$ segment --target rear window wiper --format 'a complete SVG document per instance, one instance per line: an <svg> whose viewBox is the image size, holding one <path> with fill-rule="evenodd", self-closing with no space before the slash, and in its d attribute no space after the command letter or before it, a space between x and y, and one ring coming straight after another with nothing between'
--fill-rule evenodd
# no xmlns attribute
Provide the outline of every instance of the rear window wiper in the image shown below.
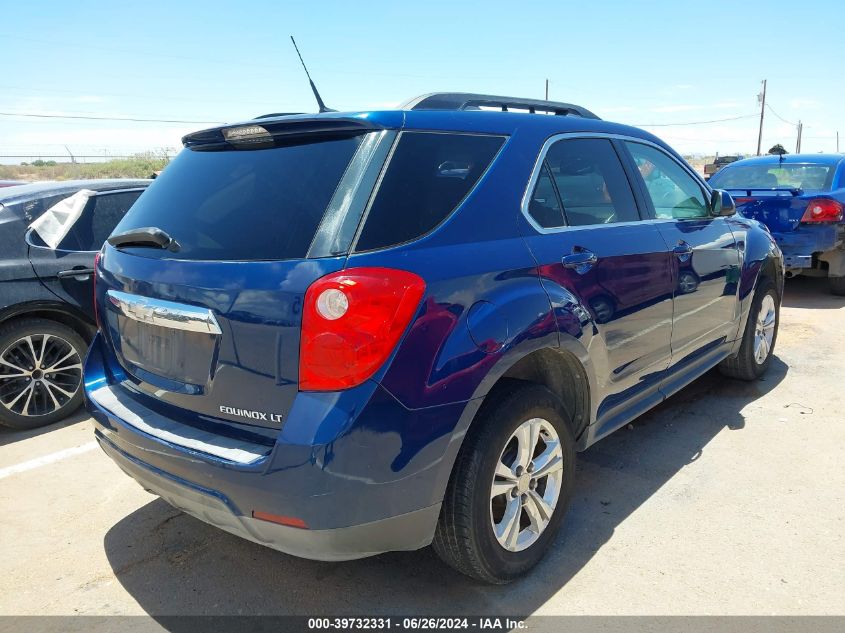
<svg viewBox="0 0 845 633"><path fill-rule="evenodd" d="M106 241L111 245L117 248L130 246L145 247L152 247L165 249L175 252L179 251L180 245L170 235L160 228L154 227L143 227L132 229L110 236Z"/></svg>

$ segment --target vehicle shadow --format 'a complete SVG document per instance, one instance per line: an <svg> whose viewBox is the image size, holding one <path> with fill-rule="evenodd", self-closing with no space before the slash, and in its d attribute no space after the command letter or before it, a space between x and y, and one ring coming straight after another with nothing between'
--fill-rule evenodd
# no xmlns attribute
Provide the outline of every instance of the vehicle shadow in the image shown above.
<svg viewBox="0 0 845 633"><path fill-rule="evenodd" d="M0 446L6 446L18 441L29 439L40 435L46 433L78 423L88 418L88 413L81 407L78 411L61 421L45 426L28 430L14 430L0 425Z"/></svg>
<svg viewBox="0 0 845 633"><path fill-rule="evenodd" d="M801 276L786 280L782 307L818 310L819 309L838 309L845 306L845 297L834 295L830 293L827 279Z"/></svg>
<svg viewBox="0 0 845 633"><path fill-rule="evenodd" d="M153 500L112 527L105 536L104 547L116 578L147 613L155 617L171 615L339 615L414 615L418 614L527 615L535 612L589 561L613 535L617 527L688 463L707 458L706 446L720 431L744 429L743 407L776 387L787 376L787 365L775 356L765 378L749 383L727 380L713 370L623 430L618 431L579 455L575 498L562 530L547 557L528 577L507 586L485 586L468 579L442 564L430 548L417 552L391 553L363 560L340 563L313 562L288 556L224 533L174 509L161 500ZM179 621L165 618L158 623L171 630L179 630Z"/></svg>

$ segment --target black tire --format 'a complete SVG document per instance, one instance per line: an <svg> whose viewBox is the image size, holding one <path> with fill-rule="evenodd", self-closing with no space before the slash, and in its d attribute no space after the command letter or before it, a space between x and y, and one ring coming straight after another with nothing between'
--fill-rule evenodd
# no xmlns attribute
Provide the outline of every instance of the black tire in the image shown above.
<svg viewBox="0 0 845 633"><path fill-rule="evenodd" d="M433 547L442 560L458 571L475 579L492 584L505 584L525 574L539 562L554 539L571 500L575 470L575 444L569 422L559 399L545 387L527 383L517 383L486 403L473 425L456 461L443 503L433 543ZM533 418L540 418L551 424L558 436L563 466L558 499L548 523L533 543L521 551L509 551L498 541L494 532L491 507L491 490L496 466L511 436L520 425ZM518 521L524 520L521 508Z"/></svg>
<svg viewBox="0 0 845 633"><path fill-rule="evenodd" d="M730 377L748 381L756 380L767 371L770 364L777 339L779 320L780 300L775 283L770 279L764 279L759 284L753 299L739 352L734 356L724 360L719 365L719 369L723 375ZM767 354L764 361L759 363L755 357L755 335L758 317L764 300L768 296L773 297L775 316L773 338Z"/></svg>
<svg viewBox="0 0 845 633"><path fill-rule="evenodd" d="M20 401L10 409L7 405L31 382L39 383L31 378L25 382L11 375L18 371L0 363L0 426L21 430L30 429L50 424L63 419L78 409L83 400L82 385L82 370L71 369L61 373L61 386L73 395L68 397L56 389L51 392L57 400L48 399L47 387L42 382L38 387L38 391L33 391L34 403L30 404L30 415L23 415ZM81 363L86 354L87 344L77 332L61 323L41 318L24 318L0 326L0 360L4 359L17 342L26 337L34 337L35 347L40 348L41 337L48 336L47 344L53 348L43 352L46 367L54 358L46 359L47 354L54 350L57 357L65 349L74 351ZM61 367L76 363L73 356L67 361L57 364ZM43 413L39 413L38 402L39 397L44 404ZM78 375L78 383L72 391L69 386L76 381ZM42 354L42 349L36 349L35 354Z"/></svg>
<svg viewBox="0 0 845 633"><path fill-rule="evenodd" d="M845 276L828 276L828 281L830 293L834 295L841 296L845 296Z"/></svg>

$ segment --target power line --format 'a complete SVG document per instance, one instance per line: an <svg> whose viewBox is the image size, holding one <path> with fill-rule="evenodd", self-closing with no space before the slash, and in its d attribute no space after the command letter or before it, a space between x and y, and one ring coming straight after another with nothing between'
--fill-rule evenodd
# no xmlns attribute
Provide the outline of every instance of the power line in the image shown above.
<svg viewBox="0 0 845 633"><path fill-rule="evenodd" d="M637 124L631 124L636 127L664 127L675 126L698 125L717 123L732 121L750 118L755 118L759 116L756 112L755 114L744 115L720 119L701 121L684 122L674 123L659 123Z"/></svg>
<svg viewBox="0 0 845 633"><path fill-rule="evenodd" d="M269 108L278 107L279 103L268 100L259 102L242 99L220 99L217 95L192 98L167 95L167 101L177 101L195 103L207 103L213 100L215 104L228 103L251 107L261 106ZM90 93L64 89L15 86L0 86L0 91L6 92L13 91L18 91L27 93L34 92L54 94L68 94L74 99L90 96ZM145 94L119 93L105 93L97 90L95 97L107 97L130 98L134 100L161 100L160 96ZM41 98L37 95L25 95L31 98ZM294 84L290 80L288 84Z"/></svg>
<svg viewBox="0 0 845 633"><path fill-rule="evenodd" d="M67 159L69 155L65 154L47 154L34 153L30 154L6 155L0 155L0 158L31 158L35 157L44 159L45 158L52 159L56 158ZM77 158L107 158L111 159L118 158L135 158L136 154L100 154L96 155L73 155ZM149 158L157 159L161 157L153 156Z"/></svg>
<svg viewBox="0 0 845 633"><path fill-rule="evenodd" d="M73 119L136 122L168 123L191 124L203 124L218 125L223 123L219 121L176 120L174 119L160 119L125 117L88 116L78 115L55 115L41 114L0 112L0 116L10 116L55 119Z"/></svg>
<svg viewBox="0 0 845 633"><path fill-rule="evenodd" d="M766 108L777 118L783 122L793 126L797 126L798 124L787 120L780 116L770 105L771 104L766 104Z"/></svg>

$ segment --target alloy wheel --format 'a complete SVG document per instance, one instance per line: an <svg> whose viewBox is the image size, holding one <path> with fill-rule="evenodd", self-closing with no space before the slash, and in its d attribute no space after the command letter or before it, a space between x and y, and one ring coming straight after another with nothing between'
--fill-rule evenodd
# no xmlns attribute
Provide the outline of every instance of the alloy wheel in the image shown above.
<svg viewBox="0 0 845 633"><path fill-rule="evenodd" d="M0 405L15 414L26 417L44 416L53 413L68 403L79 390L82 380L82 362L79 352L66 340L53 334L31 334L16 340L0 354Z"/></svg>
<svg viewBox="0 0 845 633"><path fill-rule="evenodd" d="M771 294L766 294L762 300L755 325L754 348L754 357L755 361L758 365L762 365L768 357L773 343L776 321L776 308L774 299Z"/></svg>
<svg viewBox="0 0 845 633"><path fill-rule="evenodd" d="M497 462L490 493L490 517L495 536L502 547L513 552L521 551L531 546L540 536L549 524L559 499L563 474L563 458L559 436L550 422L541 418L532 418L522 423L513 433L506 443Z"/></svg>

